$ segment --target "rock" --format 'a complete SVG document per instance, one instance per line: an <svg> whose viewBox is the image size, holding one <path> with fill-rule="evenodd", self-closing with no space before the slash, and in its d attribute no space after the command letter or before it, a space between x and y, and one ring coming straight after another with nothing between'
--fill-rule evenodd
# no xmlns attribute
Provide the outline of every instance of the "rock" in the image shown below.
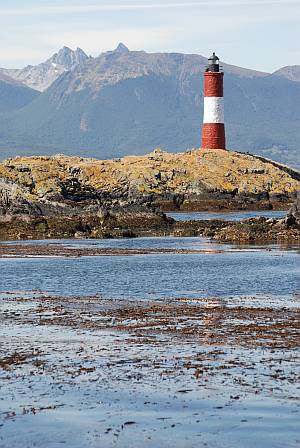
<svg viewBox="0 0 300 448"><path fill-rule="evenodd" d="M296 217L294 215L290 215L286 217L285 222L286 226L289 227L294 226L297 222Z"/></svg>
<svg viewBox="0 0 300 448"><path fill-rule="evenodd" d="M82 201L106 197L121 196L135 198L151 194L151 202L156 204L167 203L171 195L184 196L177 203L189 203L192 210L198 208L210 199L212 205L214 201L219 209L221 203L223 208L247 208L250 203L264 207L277 206L278 201L285 202L291 201L297 189L297 173L292 170L286 171L286 167L275 166L270 162L261 161L254 156L219 150L193 150L180 154L171 154L157 148L147 156L131 156L112 161L103 161L58 155L51 157L20 157L12 160L8 166L7 162L0 165L0 176L22 189L27 188L31 200L41 199L61 201L60 194L68 201ZM269 173L258 175L250 173L252 164L255 163L255 174L259 170ZM24 165L31 171L23 172ZM173 197L169 206L174 202ZM197 163L201 157L201 164Z"/></svg>
<svg viewBox="0 0 300 448"><path fill-rule="evenodd" d="M74 237L74 238L78 239L82 239L86 238L86 236L85 232L79 231L77 232L75 232Z"/></svg>
<svg viewBox="0 0 300 448"><path fill-rule="evenodd" d="M0 164L0 212L2 229L0 235L4 235L6 230L9 235L45 237L111 235L120 236L127 234L135 235L148 230L155 232L171 231L175 224L159 211L160 206L163 210L204 210L272 208L290 202L295 195L298 185L299 173L268 161L262 161L257 157L224 150L193 150L179 154L173 154L157 149L145 156L129 156L122 159L102 161L77 157L68 157L58 154L52 157L45 156L19 157ZM255 237L254 232L272 226L278 226L285 229L294 225L294 215L300 212L298 202L285 222L266 222L262 218L245 224L242 229L231 226L225 231L234 239L247 234L250 239ZM211 224L202 228L210 236L223 237L225 230ZM200 232L192 226L190 231L196 234ZM6 227L11 223L11 231ZM257 170L262 172L257 177ZM254 165L256 172L252 173Z"/></svg>
<svg viewBox="0 0 300 448"><path fill-rule="evenodd" d="M290 209L289 209L288 213L288 217L293 217L297 220L299 220L300 218L300 190L298 190L297 193L296 199L294 203Z"/></svg>

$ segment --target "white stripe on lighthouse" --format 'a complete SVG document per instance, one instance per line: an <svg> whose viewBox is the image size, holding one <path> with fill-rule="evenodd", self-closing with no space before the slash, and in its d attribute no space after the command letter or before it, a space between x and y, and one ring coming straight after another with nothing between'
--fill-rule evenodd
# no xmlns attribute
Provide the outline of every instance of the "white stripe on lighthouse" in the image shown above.
<svg viewBox="0 0 300 448"><path fill-rule="evenodd" d="M204 114L203 123L224 123L224 98L222 97L204 97Z"/></svg>

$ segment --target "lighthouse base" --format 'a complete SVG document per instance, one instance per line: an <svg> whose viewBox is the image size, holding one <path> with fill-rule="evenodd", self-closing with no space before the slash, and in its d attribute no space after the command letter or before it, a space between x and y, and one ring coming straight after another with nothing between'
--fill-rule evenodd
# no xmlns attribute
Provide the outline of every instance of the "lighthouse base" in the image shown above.
<svg viewBox="0 0 300 448"><path fill-rule="evenodd" d="M226 149L225 132L225 128L224 123L204 123L202 130L202 148L207 149Z"/></svg>

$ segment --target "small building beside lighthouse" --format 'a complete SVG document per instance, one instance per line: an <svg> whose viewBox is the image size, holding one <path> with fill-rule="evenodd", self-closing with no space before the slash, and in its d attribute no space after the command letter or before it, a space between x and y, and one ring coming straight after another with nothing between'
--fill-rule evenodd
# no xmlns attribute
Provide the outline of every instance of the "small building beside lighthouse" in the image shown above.
<svg viewBox="0 0 300 448"><path fill-rule="evenodd" d="M208 65L204 74L204 110L202 134L202 148L209 149L226 149L225 129L224 120L224 108L223 85L224 72L220 71L219 59L214 52L213 54L208 60Z"/></svg>

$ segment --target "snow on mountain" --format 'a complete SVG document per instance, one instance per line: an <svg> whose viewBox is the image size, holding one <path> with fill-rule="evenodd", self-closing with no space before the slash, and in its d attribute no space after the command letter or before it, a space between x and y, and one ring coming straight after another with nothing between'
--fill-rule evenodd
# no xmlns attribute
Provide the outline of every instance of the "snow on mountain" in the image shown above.
<svg viewBox="0 0 300 448"><path fill-rule="evenodd" d="M39 91L44 91L63 73L71 70L75 67L84 63L89 58L84 51L78 48L74 51L67 47L64 47L47 60L35 66L29 65L22 69L0 69L0 73L8 76L20 82L29 87Z"/></svg>

